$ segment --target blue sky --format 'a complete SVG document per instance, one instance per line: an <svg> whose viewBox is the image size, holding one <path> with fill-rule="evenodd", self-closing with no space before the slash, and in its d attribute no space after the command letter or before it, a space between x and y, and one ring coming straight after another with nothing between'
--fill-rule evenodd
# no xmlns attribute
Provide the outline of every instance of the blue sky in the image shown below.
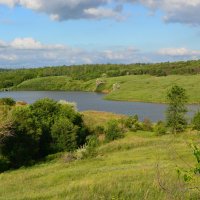
<svg viewBox="0 0 200 200"><path fill-rule="evenodd" d="M61 0L0 0L0 67L31 67L55 65L89 64L96 63L125 63L148 62L157 62L196 59L200 59L200 11L200 0L158 0Z"/></svg>

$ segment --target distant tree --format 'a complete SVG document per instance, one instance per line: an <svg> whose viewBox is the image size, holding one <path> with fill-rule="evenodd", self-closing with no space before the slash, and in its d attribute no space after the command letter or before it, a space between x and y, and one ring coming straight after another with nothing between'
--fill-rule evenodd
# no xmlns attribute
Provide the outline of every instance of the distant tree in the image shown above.
<svg viewBox="0 0 200 200"><path fill-rule="evenodd" d="M198 130L200 131L200 111L199 111L196 113L195 114L192 120L193 129Z"/></svg>
<svg viewBox="0 0 200 200"><path fill-rule="evenodd" d="M167 109L166 117L167 119L167 126L171 128L172 132L173 133L175 134L182 131L186 128L187 124L187 119L186 121L185 114L187 113L187 109L186 104L188 99L185 89L176 85L171 88L167 95L167 98L169 105Z"/></svg>

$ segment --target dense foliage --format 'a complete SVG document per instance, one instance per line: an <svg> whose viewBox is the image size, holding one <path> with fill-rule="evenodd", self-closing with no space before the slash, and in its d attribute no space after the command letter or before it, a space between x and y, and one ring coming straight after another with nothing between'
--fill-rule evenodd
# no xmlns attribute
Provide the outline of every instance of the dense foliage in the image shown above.
<svg viewBox="0 0 200 200"><path fill-rule="evenodd" d="M185 89L176 85L174 85L169 92L168 91L167 97L169 104L167 111L167 124L171 129L173 134L174 133L181 132L185 129L187 125L187 121L185 117L187 110L186 104L188 99L186 93Z"/></svg>
<svg viewBox="0 0 200 200"><path fill-rule="evenodd" d="M41 77L56 76L60 76L65 75L72 78L74 80L84 80L84 81L93 79L101 77L112 77L128 75L137 75L148 74L158 76L164 76L172 74L198 74L200 71L200 61L188 61L184 62L183 61L179 62L170 63L170 62L154 64L141 64L143 63L126 65L120 64L104 64L100 65L100 64L93 65L67 66L49 67L33 69L4 70L0 70L0 88L8 88L19 84L26 80Z"/></svg>
<svg viewBox="0 0 200 200"><path fill-rule="evenodd" d="M88 132L84 125L81 114L77 113L72 106L65 103L59 103L50 99L46 98L36 101L34 104L25 106L16 106L12 108L10 117L9 121L5 120L5 124L3 126L1 123L0 136L0 152L2 156L9 160L11 167L17 167L28 164L35 160L40 159L49 154L61 151L72 151L85 143Z"/></svg>

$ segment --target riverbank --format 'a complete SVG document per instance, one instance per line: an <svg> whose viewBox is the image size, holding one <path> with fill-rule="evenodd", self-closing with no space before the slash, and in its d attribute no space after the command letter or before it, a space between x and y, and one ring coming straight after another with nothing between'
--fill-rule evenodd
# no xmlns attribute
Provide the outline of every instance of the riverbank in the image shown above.
<svg viewBox="0 0 200 200"><path fill-rule="evenodd" d="M12 90L30 91L72 91L101 92L106 94L105 99L108 100L123 101L138 102L161 103L166 103L166 94L169 89L172 85L177 84L186 89L189 99L188 104L196 104L200 103L200 75L174 75L158 77L154 76L146 75L129 75L131 76L126 76L107 78L103 78L99 80L102 82L97 84L97 79L93 79L88 81L78 80L74 80L66 76L54 76L41 78L37 78L25 81L15 87L12 88ZM117 85L116 88L113 86Z"/></svg>

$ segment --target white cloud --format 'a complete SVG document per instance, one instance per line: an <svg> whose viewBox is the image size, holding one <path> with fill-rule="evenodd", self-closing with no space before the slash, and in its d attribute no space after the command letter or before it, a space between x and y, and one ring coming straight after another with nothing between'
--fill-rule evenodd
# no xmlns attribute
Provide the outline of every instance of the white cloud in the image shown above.
<svg viewBox="0 0 200 200"><path fill-rule="evenodd" d="M16 49L40 49L42 48L42 44L39 42L31 38L17 38L13 40L10 45L12 45L10 46Z"/></svg>
<svg viewBox="0 0 200 200"><path fill-rule="evenodd" d="M164 12L164 16L163 19L167 22L176 22L189 24L194 25L200 25L200 11L199 13L200 7L200 0L127 0L128 2L133 3L137 2L142 4L146 6L150 9L154 11L158 10L162 10Z"/></svg>
<svg viewBox="0 0 200 200"><path fill-rule="evenodd" d="M77 64L81 64L104 63L126 63L137 62L141 58L138 54L138 50L134 48L126 48L124 47L120 50L112 48L105 50L100 51L96 50L91 50L89 51L83 48L76 48L57 44L51 45L44 44L32 38L17 38L12 41L8 42L0 41L0 67L10 66L25 67L39 66L50 65L60 65L67 64L65 65Z"/></svg>
<svg viewBox="0 0 200 200"><path fill-rule="evenodd" d="M96 19L113 18L118 20L122 18L122 19L127 16L123 11L123 5L128 3L133 5L137 3L141 4L147 7L152 11L161 10L163 11L163 19L167 22L176 22L189 24L196 25L200 25L200 0L47 0L49 1L43 0L0 0L0 4L3 4L12 7L16 6L20 6L40 12L48 14L53 20L58 20L60 21L74 19Z"/></svg>
<svg viewBox="0 0 200 200"><path fill-rule="evenodd" d="M80 64L84 64L119 63L127 64L132 63L139 63L170 61L182 60L195 59L200 59L200 50L192 50L185 48L167 48L161 49L156 52L141 52L139 49L132 47L119 46L107 48L102 50L89 50L82 48L76 48L64 45L56 44L44 44L32 38L17 38L12 41L7 42L0 40L0 67L31 67L42 66L65 65Z"/></svg>
<svg viewBox="0 0 200 200"><path fill-rule="evenodd" d="M165 48L158 51L158 53L162 55L169 56L200 56L200 51L198 50L192 50L185 48Z"/></svg>

